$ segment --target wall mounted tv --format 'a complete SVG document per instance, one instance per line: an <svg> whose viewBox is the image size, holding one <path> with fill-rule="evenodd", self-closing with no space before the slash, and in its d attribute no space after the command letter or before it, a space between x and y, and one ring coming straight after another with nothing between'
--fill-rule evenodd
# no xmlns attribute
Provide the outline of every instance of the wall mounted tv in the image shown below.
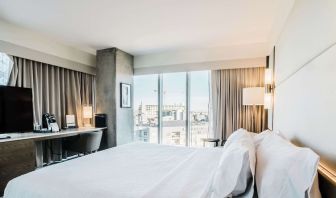
<svg viewBox="0 0 336 198"><path fill-rule="evenodd" d="M32 93L32 89L28 88L23 88L4 86L0 86L0 133L5 133L22 132L33 131L33 110Z"/></svg>

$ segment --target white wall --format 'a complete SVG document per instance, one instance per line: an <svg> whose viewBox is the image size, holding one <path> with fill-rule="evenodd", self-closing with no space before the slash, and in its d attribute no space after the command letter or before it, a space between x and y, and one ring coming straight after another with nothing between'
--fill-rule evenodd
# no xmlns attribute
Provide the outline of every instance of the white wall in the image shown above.
<svg viewBox="0 0 336 198"><path fill-rule="evenodd" d="M266 57L261 57L257 58L238 59L228 60L217 61L203 62L197 62L181 64L171 65L160 66L146 67L135 68L134 70L134 74L136 75L151 74L168 73L173 72L184 72L193 71L212 70L227 69L240 68L263 67L265 67L266 63Z"/></svg>
<svg viewBox="0 0 336 198"><path fill-rule="evenodd" d="M64 43L56 41L52 38L30 30L10 24L4 21L0 21L0 41L5 44L0 46L0 51L5 52L10 51L13 53L17 50L11 50L10 44L13 44L14 47L23 47L23 50L20 51L21 54L12 54L13 55L24 55L25 51L27 54L31 53L26 50L30 49L35 52L39 52L43 53L39 56L45 60L44 54L59 58L83 65L91 67L95 67L96 63L95 52L96 51L88 49L85 51L71 47Z"/></svg>
<svg viewBox="0 0 336 198"><path fill-rule="evenodd" d="M233 46L229 46L212 48L198 49L199 48L192 49L188 49L173 51L161 52L145 55L139 56L135 56L134 63L134 68L137 69L156 67L170 66L181 65L188 65L202 63L214 62L218 62L230 60L243 59L247 59L260 57L264 57L268 52L269 43L258 43L256 44L241 45Z"/></svg>
<svg viewBox="0 0 336 198"><path fill-rule="evenodd" d="M275 76L276 80L274 118L274 129L278 130L288 138L297 143L311 148L321 155L322 160L327 162L336 169L336 129L335 125L336 117L336 107L335 103L336 99L336 45L336 0L296 0L291 12L276 44Z"/></svg>

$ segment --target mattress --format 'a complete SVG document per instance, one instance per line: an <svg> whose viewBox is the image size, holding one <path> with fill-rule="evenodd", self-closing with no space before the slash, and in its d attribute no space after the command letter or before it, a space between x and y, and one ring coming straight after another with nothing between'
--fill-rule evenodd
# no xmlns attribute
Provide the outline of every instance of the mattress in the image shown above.
<svg viewBox="0 0 336 198"><path fill-rule="evenodd" d="M154 197L158 198L173 197L211 197L211 185L213 173L218 165L223 149L219 148L193 148L163 145L144 143L132 143L113 148L65 162L39 169L11 180L7 185L5 191L4 198L85 198L97 197L102 198L120 197L125 198L144 197Z"/></svg>

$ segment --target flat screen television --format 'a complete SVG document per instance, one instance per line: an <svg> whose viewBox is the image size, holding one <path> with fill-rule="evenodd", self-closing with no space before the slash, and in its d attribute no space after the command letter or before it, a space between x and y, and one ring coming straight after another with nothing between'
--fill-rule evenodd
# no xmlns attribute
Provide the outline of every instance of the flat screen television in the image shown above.
<svg viewBox="0 0 336 198"><path fill-rule="evenodd" d="M28 88L23 88L4 86L0 86L0 133L5 133L22 132L33 131L33 110L32 93L32 89Z"/></svg>

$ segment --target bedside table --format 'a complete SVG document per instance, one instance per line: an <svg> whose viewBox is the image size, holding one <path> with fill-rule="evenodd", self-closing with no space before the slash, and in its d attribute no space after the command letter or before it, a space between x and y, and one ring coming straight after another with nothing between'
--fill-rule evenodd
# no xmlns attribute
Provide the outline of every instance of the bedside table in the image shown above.
<svg viewBox="0 0 336 198"><path fill-rule="evenodd" d="M203 145L205 148L205 143L207 142L211 143L215 143L215 147L218 147L220 139L212 138L202 138L201 140L203 141Z"/></svg>

